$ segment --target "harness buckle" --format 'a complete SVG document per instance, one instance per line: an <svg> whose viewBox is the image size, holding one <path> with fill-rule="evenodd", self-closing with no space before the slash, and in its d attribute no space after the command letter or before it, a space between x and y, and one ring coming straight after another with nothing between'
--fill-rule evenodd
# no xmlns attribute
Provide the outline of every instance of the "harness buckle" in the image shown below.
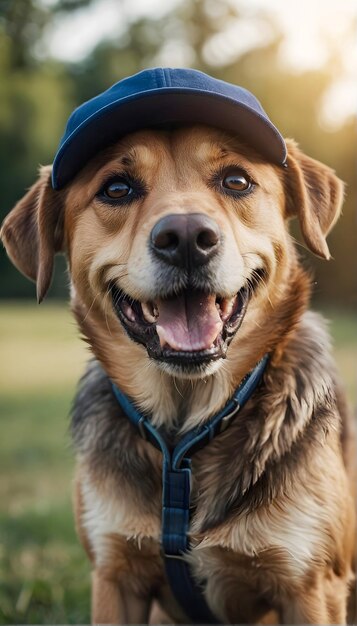
<svg viewBox="0 0 357 626"><path fill-rule="evenodd" d="M241 408L239 403L235 399L234 401L236 405L229 414L222 418L219 431L220 433L225 431L226 429L230 424L232 420L240 409Z"/></svg>
<svg viewBox="0 0 357 626"><path fill-rule="evenodd" d="M145 418L141 417L137 425L140 435L142 438L142 439L146 440L148 439L146 431L144 425L144 419Z"/></svg>

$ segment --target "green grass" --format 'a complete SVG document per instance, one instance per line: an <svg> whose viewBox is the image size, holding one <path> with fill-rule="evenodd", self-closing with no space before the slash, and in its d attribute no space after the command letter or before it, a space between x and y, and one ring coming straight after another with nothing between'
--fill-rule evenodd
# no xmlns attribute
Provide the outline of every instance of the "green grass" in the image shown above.
<svg viewBox="0 0 357 626"><path fill-rule="evenodd" d="M76 331L69 313L64 305L43 305L3 304L0 309L0 337L2 370L0 379L1 409L0 470L0 623L56 624L61 623L89 623L89 565L75 534L71 503L71 487L73 472L73 458L68 433L68 414L76 383L88 355L84 346L76 336Z"/></svg>
<svg viewBox="0 0 357 626"><path fill-rule="evenodd" d="M79 340L69 313L64 305L45 304L40 307L34 305L10 303L0 306L1 374L0 378L1 412L0 467L0 623L56 624L89 622L89 565L75 534L71 506L71 484L73 472L73 460L68 433L68 414L76 383L88 354L84 344ZM326 315L331 321L331 329L334 339L336 356L351 399L354 400L354 379L357 338L356 324L351 314L331 311Z"/></svg>

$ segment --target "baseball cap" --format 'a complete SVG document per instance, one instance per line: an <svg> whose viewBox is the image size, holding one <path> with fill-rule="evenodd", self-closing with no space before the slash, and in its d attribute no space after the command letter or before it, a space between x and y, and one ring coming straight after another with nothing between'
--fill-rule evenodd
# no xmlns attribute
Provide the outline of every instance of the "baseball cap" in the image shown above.
<svg viewBox="0 0 357 626"><path fill-rule="evenodd" d="M52 185L55 190L63 188L98 151L114 142L122 136L140 129L153 127L160 125L198 123L212 126L235 133L245 142L272 163L284 165L287 154L284 139L268 117L257 98L245 88L217 79L197 70L182 68L150 68L121 80L102 93L79 106L70 116L53 163L52 178Z"/></svg>

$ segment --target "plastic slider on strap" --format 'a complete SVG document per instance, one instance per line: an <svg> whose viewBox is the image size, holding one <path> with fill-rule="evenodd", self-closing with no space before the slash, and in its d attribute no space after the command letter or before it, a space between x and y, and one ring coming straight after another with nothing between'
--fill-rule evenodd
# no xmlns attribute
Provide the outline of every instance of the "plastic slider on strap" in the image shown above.
<svg viewBox="0 0 357 626"><path fill-rule="evenodd" d="M219 426L219 433L224 432L230 424L233 419L239 411L241 407L237 400L234 399L233 401L235 404L234 408L225 416L222 419Z"/></svg>
<svg viewBox="0 0 357 626"><path fill-rule="evenodd" d="M145 429L144 423L144 419L145 418L141 417L137 425L140 435L143 438L141 439L147 440L148 438L147 433Z"/></svg>

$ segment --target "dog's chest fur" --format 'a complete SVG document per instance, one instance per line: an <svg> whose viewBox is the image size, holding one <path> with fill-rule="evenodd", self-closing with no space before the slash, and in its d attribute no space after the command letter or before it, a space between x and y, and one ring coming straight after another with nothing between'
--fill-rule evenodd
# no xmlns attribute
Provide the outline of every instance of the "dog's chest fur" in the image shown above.
<svg viewBox="0 0 357 626"><path fill-rule="evenodd" d="M328 468L339 464L337 418L331 373L333 369L329 356L326 336L316 315L307 314L291 343L284 361L276 367L269 365L263 384L229 428L193 457L193 479L192 502L195 511L191 521L192 566L198 578L206 581L211 605L223 620L236 615L234 586L239 582L240 589L246 589L247 608L240 606L240 619L252 620L248 599L252 589L261 594L263 605L265 591L271 596L275 580L285 576L290 584L304 576L312 558L330 558L331 532L328 521L338 514L338 498L320 498L322 491L337 493L342 489L339 473L329 474ZM110 382L99 364L93 361L82 380L73 411L72 432L79 455L80 524L97 567L123 567L123 553L127 554L128 579L134 562L151 561L151 567L143 566L142 585L154 586L162 583L162 565L159 553L161 509L161 454L141 438L122 413L112 394ZM306 485L306 472L324 478ZM320 454L313 454L317 445Z"/></svg>

